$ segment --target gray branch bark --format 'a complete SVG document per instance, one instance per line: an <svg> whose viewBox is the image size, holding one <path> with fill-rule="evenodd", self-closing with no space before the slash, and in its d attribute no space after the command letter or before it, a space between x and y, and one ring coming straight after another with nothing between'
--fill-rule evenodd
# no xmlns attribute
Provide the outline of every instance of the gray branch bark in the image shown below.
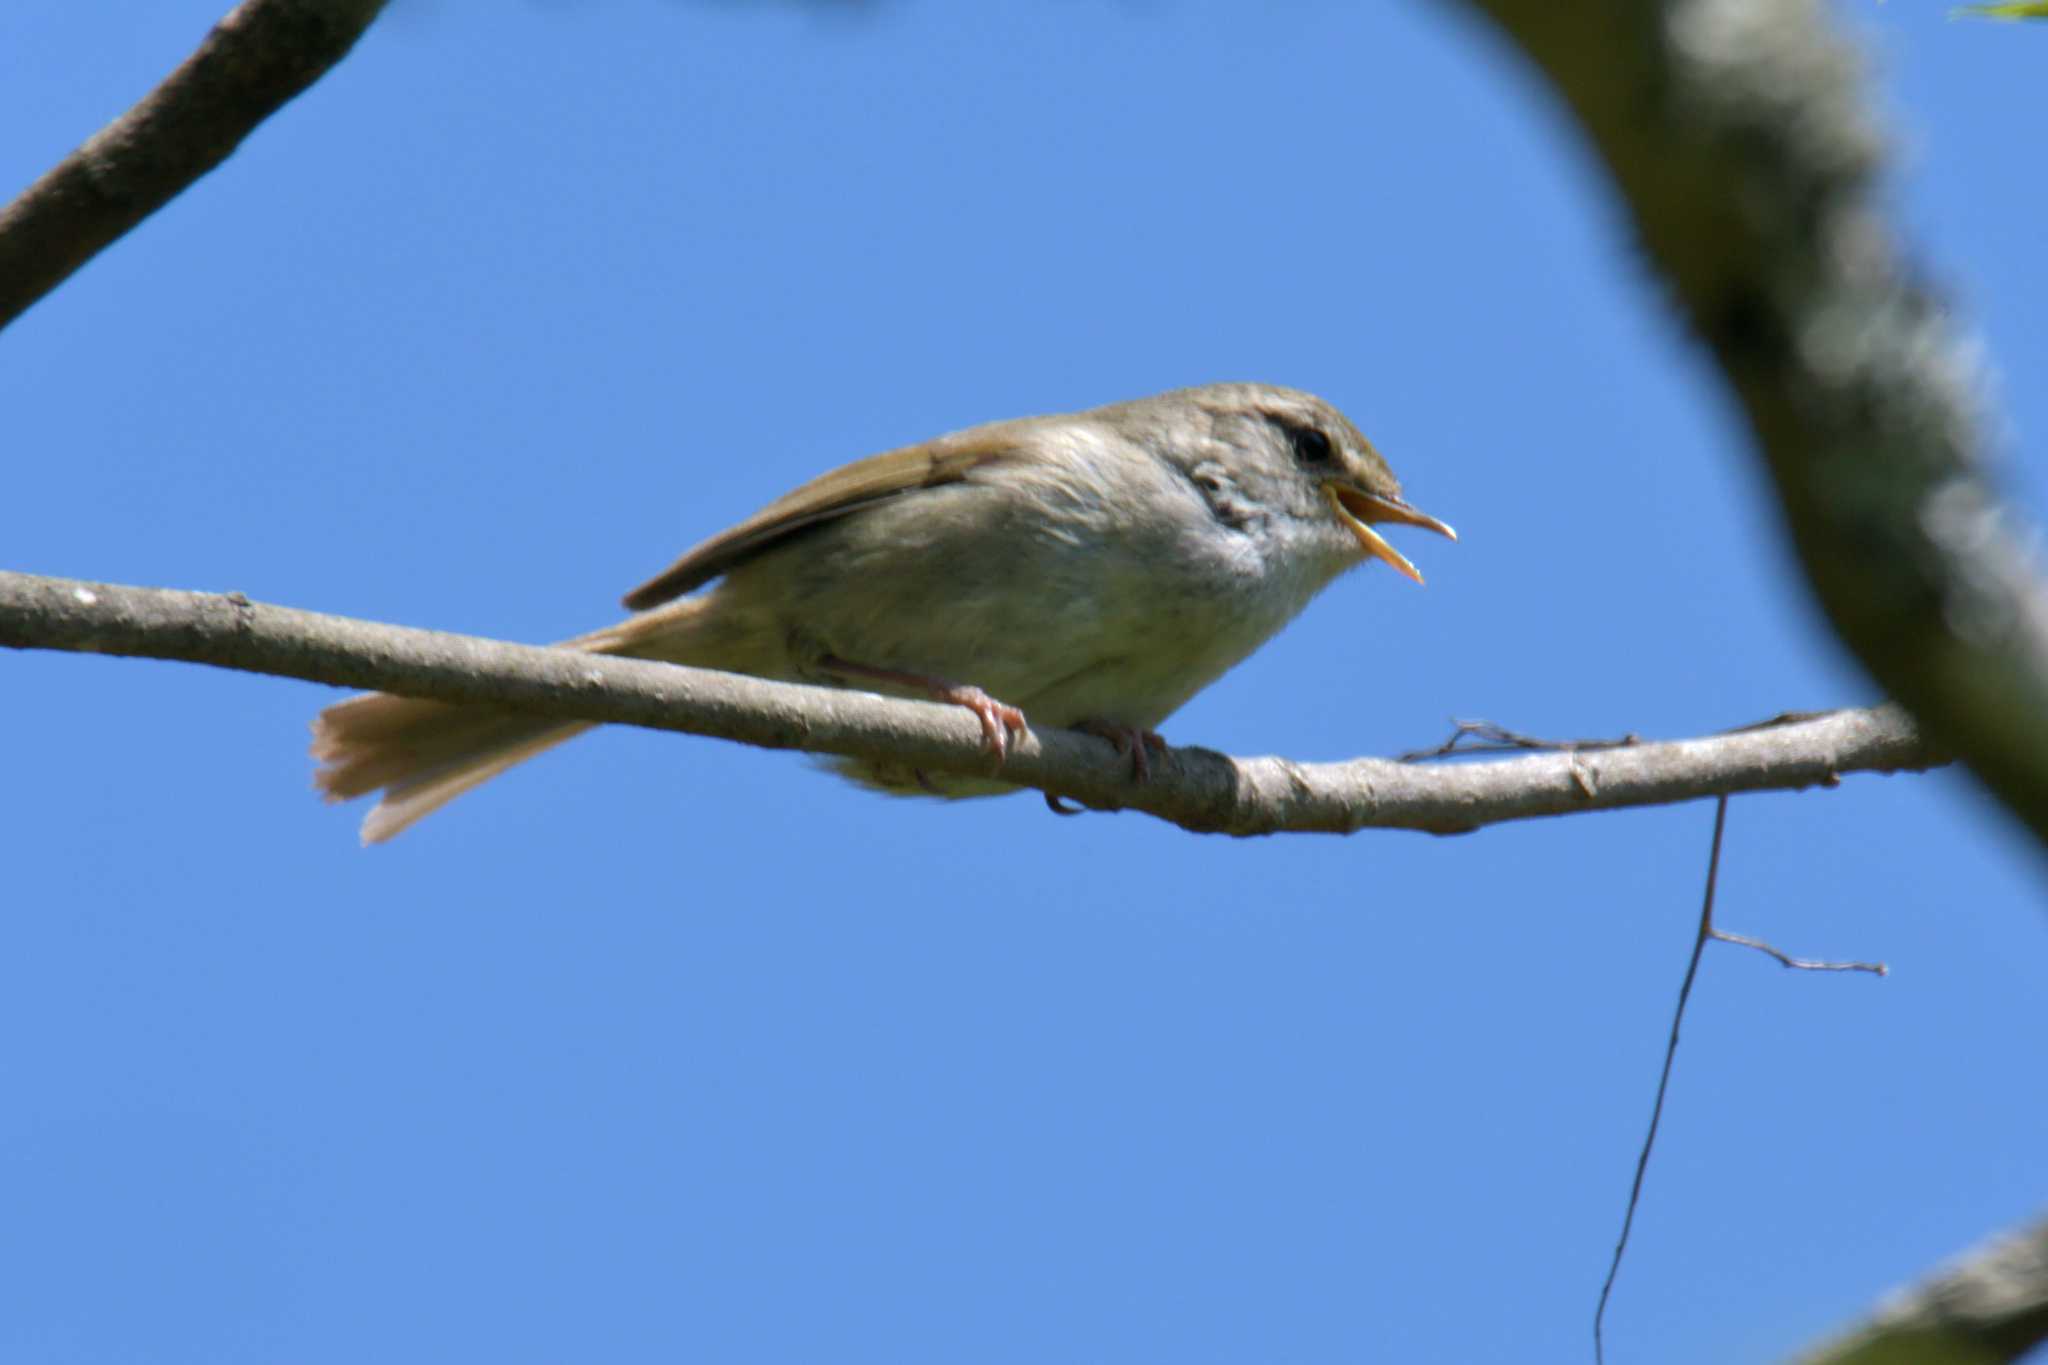
<svg viewBox="0 0 2048 1365"><path fill-rule="evenodd" d="M1537 66L1575 116L1620 191L1641 243L1732 386L1775 486L1803 569L1835 632L1878 683L1967 765L2043 843L2048 843L2048 597L2023 538L1975 454L1980 443L1964 353L1940 299L1898 258L1876 189L1882 151L1859 86L1858 61L1818 0L1470 0Z"/></svg>
<svg viewBox="0 0 2048 1365"><path fill-rule="evenodd" d="M960 708L392 626L256 603L242 596L120 586L0 572L0 646L150 657L449 701L496 704L558 717L695 733L770 748L903 760L937 773L991 773L976 720ZM1238 835L1396 828L1455 834L1506 821L1692 800L1719 794L1832 785L1845 773L1925 769L1946 761L1896 708L1831 712L1704 738L1431 767L1374 757L1310 765L1279 758L1234 758L1199 748L1177 747L1153 763L1149 782L1133 783L1129 761L1098 737L1038 729L1015 747L1001 769L1003 778L1096 807L1144 811L1193 831Z"/></svg>
<svg viewBox="0 0 2048 1365"><path fill-rule="evenodd" d="M144 99L73 152L0 211L0 327L4 327L98 253L226 158L257 125L339 62L383 6L385 0L244 0L215 26L196 51Z"/></svg>
<svg viewBox="0 0 2048 1365"><path fill-rule="evenodd" d="M1800 1357L1801 1365L1982 1365L2022 1359L2048 1339L2048 1217L2017 1231L1992 1239L1922 1283L1897 1293L1878 1306L1869 1320L1833 1343Z"/></svg>

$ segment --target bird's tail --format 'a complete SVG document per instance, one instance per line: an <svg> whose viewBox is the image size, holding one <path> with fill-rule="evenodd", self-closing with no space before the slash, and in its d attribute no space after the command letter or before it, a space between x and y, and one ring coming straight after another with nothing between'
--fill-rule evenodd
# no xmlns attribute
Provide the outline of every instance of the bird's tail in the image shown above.
<svg viewBox="0 0 2048 1365"><path fill-rule="evenodd" d="M593 727L589 722L566 722L493 707L463 705L372 692L327 707L313 722L312 756L319 762L314 785L329 801L345 801L382 789L383 797L364 819L360 834L365 844L387 841L458 796L518 764ZM651 656L693 661L705 652L695 639L706 619L698 608L703 599L691 597L596 633L560 643L559 647L593 653Z"/></svg>
<svg viewBox="0 0 2048 1365"><path fill-rule="evenodd" d="M525 760L590 728L587 723L554 721L486 707L472 707L384 694L365 694L328 708L315 719L312 756L323 765L315 772L315 786L329 801L344 801L384 788L384 795L363 821L360 834L365 845L387 840L456 797Z"/></svg>

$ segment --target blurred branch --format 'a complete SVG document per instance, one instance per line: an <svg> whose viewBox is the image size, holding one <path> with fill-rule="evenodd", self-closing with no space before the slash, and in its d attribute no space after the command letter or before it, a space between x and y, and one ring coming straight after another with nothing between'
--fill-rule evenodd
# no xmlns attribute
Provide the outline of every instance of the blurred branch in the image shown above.
<svg viewBox="0 0 2048 1365"><path fill-rule="evenodd" d="M2048 1339L2048 1217L2017 1232L2001 1236L1973 1250L1925 1282L1891 1296L1857 1329L1800 1359L1802 1365L1982 1365L2020 1360Z"/></svg>
<svg viewBox="0 0 2048 1365"><path fill-rule="evenodd" d="M403 628L255 603L242 596L118 586L0 572L0 645L176 660L453 702L493 704L550 716L701 734L763 747L905 761L933 773L989 773L978 724L964 709L627 659ZM1846 772L1925 769L1945 761L1895 708L1830 712L1699 739L1434 767L1370 758L1306 765L1279 758L1238 759L1197 748L1174 748L1152 761L1150 781L1133 784L1129 762L1105 739L1041 728L1017 745L1000 771L1005 779L1106 809L1142 810L1193 831L1242 835L1394 828L1453 834L1509 820L1685 801L1713 795L1831 785Z"/></svg>
<svg viewBox="0 0 2048 1365"><path fill-rule="evenodd" d="M1987 18L2011 21L2048 18L2048 0L2020 0L2014 3L1974 4L1961 6L1951 11L1951 17Z"/></svg>
<svg viewBox="0 0 2048 1365"><path fill-rule="evenodd" d="M383 6L384 0L244 0L216 25L194 53L142 101L87 141L0 211L0 328L5 326L103 249L226 158L255 127L341 59Z"/></svg>
<svg viewBox="0 0 2048 1365"><path fill-rule="evenodd" d="M1897 256L1875 188L1882 150L1861 98L1858 63L1819 0L1471 0L1534 62L1576 116L1621 193L1640 240L1737 395L1773 481L1803 570L1837 635L1877 681L1920 720L1931 739L1963 760L2007 807L2048 844L2048 599L2023 537L1980 464L1967 354L1938 299Z"/></svg>

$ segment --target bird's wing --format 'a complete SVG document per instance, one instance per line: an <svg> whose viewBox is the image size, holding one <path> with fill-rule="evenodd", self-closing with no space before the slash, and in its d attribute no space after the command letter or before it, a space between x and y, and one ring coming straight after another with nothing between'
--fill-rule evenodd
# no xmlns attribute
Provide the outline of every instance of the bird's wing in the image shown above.
<svg viewBox="0 0 2048 1365"><path fill-rule="evenodd" d="M911 491L960 481L975 469L1021 455L1024 422L994 424L865 458L821 475L774 502L740 523L692 548L668 568L625 595L623 605L634 610L646 610L688 592L803 529L844 516L875 503Z"/></svg>

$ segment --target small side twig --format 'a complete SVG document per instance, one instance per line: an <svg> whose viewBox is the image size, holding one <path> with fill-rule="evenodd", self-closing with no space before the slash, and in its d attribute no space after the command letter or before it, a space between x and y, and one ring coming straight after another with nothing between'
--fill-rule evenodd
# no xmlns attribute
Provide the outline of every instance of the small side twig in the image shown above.
<svg viewBox="0 0 2048 1365"><path fill-rule="evenodd" d="M1531 751L1573 753L1632 747L1644 742L1633 731L1618 738L1565 740L1549 740L1523 734L1487 720L1454 720L1454 730L1448 739L1434 748L1407 752L1396 756L1396 761L1407 763L1425 762L1445 758L1503 752Z"/></svg>
<svg viewBox="0 0 2048 1365"><path fill-rule="evenodd" d="M1889 975L1888 965L1880 962L1836 961L1795 958L1783 952L1765 941L1712 928L1709 935L1717 940L1753 949L1771 957L1788 969L1816 971L1862 971L1882 977Z"/></svg>

